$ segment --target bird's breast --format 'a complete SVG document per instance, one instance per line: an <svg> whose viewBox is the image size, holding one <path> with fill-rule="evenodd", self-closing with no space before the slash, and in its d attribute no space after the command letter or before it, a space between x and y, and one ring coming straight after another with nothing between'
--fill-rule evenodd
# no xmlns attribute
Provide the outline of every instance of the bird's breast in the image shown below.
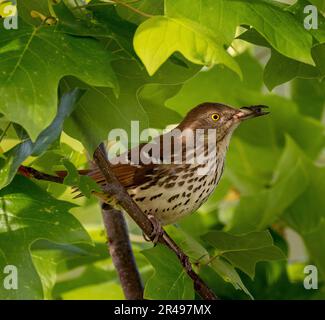
<svg viewBox="0 0 325 320"><path fill-rule="evenodd" d="M209 161L207 164L175 165L165 165L164 169L161 167L156 171L161 171L165 174L153 174L150 180L142 185L128 189L129 193L145 214L152 214L164 225L173 223L177 221L181 218L197 210L208 198L214 190L218 183L222 174L224 165L224 155L217 156Z"/></svg>

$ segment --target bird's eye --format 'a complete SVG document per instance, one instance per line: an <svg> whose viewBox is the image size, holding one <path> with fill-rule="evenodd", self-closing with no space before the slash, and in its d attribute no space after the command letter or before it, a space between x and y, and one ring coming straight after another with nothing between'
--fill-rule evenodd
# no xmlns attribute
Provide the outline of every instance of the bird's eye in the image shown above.
<svg viewBox="0 0 325 320"><path fill-rule="evenodd" d="M220 115L217 113L215 113L211 115L212 120L214 121L218 121L220 119Z"/></svg>

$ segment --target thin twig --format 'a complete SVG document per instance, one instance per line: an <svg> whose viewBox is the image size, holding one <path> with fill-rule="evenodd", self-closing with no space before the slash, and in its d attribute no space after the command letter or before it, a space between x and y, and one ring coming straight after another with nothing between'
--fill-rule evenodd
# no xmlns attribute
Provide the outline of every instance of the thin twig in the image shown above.
<svg viewBox="0 0 325 320"><path fill-rule="evenodd" d="M94 7L103 6L107 6L116 4L119 5L123 6L139 15L143 16L147 18L153 17L153 15L146 13L128 4L130 3L134 3L138 1L135 1L125 2L117 0L111 0L111 2L104 3L88 4L80 6L80 5L73 8L73 10L77 10L78 9Z"/></svg>
<svg viewBox="0 0 325 320"><path fill-rule="evenodd" d="M131 217L148 237L153 233L154 228L151 222L129 195L126 190L121 184L113 172L111 165L100 148L97 148L94 153L94 160L101 172L105 180L108 187L106 191L112 196L113 196L118 203ZM195 271L193 270L188 258L178 245L170 238L166 232L163 232L158 241L171 249L176 254L187 273L193 281L195 290L203 299L210 300L218 299L216 296L211 290L203 281Z"/></svg>

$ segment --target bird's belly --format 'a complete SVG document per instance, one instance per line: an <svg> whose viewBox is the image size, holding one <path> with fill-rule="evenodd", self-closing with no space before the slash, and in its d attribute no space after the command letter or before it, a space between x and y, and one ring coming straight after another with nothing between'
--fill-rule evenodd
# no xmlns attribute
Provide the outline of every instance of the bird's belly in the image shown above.
<svg viewBox="0 0 325 320"><path fill-rule="evenodd" d="M141 187L128 190L129 193L145 214L151 214L157 218L163 226L164 225L174 223L183 217L186 216L195 211L207 200L209 196L214 190L222 173L222 166L217 166L214 174L204 175L199 175L196 173L182 173L174 177L173 180L165 184L159 183L159 181L153 186L147 189L141 189Z"/></svg>

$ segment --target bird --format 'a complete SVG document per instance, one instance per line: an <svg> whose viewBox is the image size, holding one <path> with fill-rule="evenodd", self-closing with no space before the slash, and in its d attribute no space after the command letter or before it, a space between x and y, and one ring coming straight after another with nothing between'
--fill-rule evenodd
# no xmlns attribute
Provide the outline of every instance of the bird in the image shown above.
<svg viewBox="0 0 325 320"><path fill-rule="evenodd" d="M223 173L226 155L233 132L243 121L268 114L266 105L257 105L235 108L221 103L211 102L206 102L200 104L189 111L182 121L172 130L157 137L147 143L143 143L125 152L111 160L111 169L121 184L143 212L157 229L165 225L177 223L181 219L198 210L204 202L206 202L217 186ZM117 206L111 195L103 191L108 189L107 183L99 168L94 163L91 169L79 170L79 174L89 176L102 188L103 192L93 190L93 194L109 205ZM57 171L57 177L41 173L30 167L20 166L19 173L25 176L62 183L62 179L67 175L67 171ZM81 192L75 197L81 197ZM75 187L75 192L80 190Z"/></svg>
<svg viewBox="0 0 325 320"><path fill-rule="evenodd" d="M175 223L194 212L206 201L216 188L223 173L226 155L233 132L243 121L268 114L265 110L268 106L260 105L255 105L247 107L234 108L221 103L206 102L200 104L189 111L180 124L167 133L161 135L147 143L143 143L120 155L113 162L112 169L117 178L142 211L150 218L154 219L162 226ZM95 167L82 172L93 179L104 189L106 182L99 168ZM95 192L95 194L105 202L110 203L110 197L107 193ZM201 132L201 135L189 144L187 138L194 132ZM207 148L209 132L212 138L212 148ZM166 151L163 141L171 141L171 147ZM198 161L199 157L205 155L206 161ZM138 161L132 162L133 155ZM169 161L164 161L167 153Z"/></svg>

